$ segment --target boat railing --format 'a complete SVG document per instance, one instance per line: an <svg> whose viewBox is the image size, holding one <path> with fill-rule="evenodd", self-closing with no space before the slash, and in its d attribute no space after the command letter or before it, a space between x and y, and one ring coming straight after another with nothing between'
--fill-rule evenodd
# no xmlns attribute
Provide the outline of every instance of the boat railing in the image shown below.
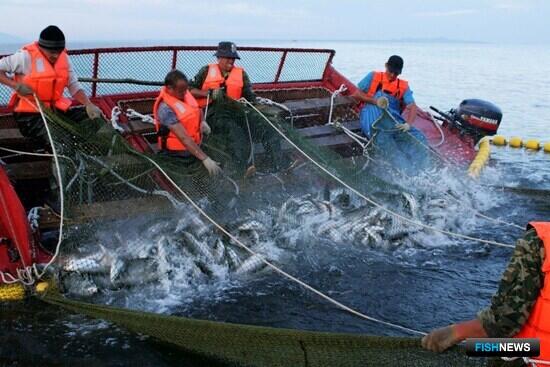
<svg viewBox="0 0 550 367"><path fill-rule="evenodd" d="M162 82L167 71L176 68L184 72L189 78L193 78L202 67L216 60L214 56L216 46L162 46L158 47L131 47L82 49L69 51L71 62L79 79L87 80L81 84L89 96L100 97L109 95L132 94L157 91L159 87L154 85L141 85L133 83L120 83L125 79L155 82ZM322 81L331 63L335 52L328 49L249 47L240 47L238 51L241 59L236 62L247 71L252 83L257 86L277 88L284 84L305 85ZM6 106L12 93L10 88L0 84L0 108Z"/></svg>

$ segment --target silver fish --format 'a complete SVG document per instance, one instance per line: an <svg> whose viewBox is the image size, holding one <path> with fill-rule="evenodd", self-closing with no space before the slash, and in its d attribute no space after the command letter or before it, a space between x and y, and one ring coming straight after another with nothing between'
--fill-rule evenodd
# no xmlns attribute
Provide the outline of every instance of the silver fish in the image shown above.
<svg viewBox="0 0 550 367"><path fill-rule="evenodd" d="M212 252L214 259L216 263L220 263L223 259L224 254L225 250L225 246L220 238L217 238L213 245Z"/></svg>
<svg viewBox="0 0 550 367"><path fill-rule="evenodd" d="M106 248L99 244L101 251L85 257L75 258L69 258L64 261L63 270L70 272L89 273L97 273L108 272L110 269L110 258L107 254Z"/></svg>
<svg viewBox="0 0 550 367"><path fill-rule="evenodd" d="M232 249L226 246L225 249L225 253L228 260L228 263L230 267L234 269L238 268L241 264L241 261L239 257L236 252Z"/></svg>
<svg viewBox="0 0 550 367"><path fill-rule="evenodd" d="M182 234L187 244L190 245L193 250L198 254L204 257L209 261L214 262L214 257L209 247L204 243L198 240L195 236L188 232L184 231Z"/></svg>
<svg viewBox="0 0 550 367"><path fill-rule="evenodd" d="M259 254L254 254L245 260L235 271L236 274L240 274L249 273L253 272L262 268L266 265L263 260L263 256Z"/></svg>

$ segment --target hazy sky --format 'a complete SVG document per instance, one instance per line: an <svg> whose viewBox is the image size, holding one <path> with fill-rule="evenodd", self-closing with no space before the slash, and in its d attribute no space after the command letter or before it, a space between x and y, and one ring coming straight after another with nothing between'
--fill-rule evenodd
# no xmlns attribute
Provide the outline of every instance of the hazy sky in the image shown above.
<svg viewBox="0 0 550 367"><path fill-rule="evenodd" d="M231 1L195 0L0 0L0 13L3 14L0 31L26 39L34 39L45 25L55 24L61 27L70 41L97 40L211 39L340 39L367 40L417 38L445 38L474 41L550 43L550 33L547 24L550 14L550 0L399 0L387 1L355 0L275 0L241 0Z"/></svg>

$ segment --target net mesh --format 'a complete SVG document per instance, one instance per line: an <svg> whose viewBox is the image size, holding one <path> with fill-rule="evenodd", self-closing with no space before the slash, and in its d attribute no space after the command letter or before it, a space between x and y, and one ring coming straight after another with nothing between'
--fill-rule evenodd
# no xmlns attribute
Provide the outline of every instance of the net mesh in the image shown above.
<svg viewBox="0 0 550 367"><path fill-rule="evenodd" d="M386 166L377 166L372 160L384 161L384 152L368 151L333 127L318 125L328 120L332 106L331 120L358 131L358 116L349 99L339 96L331 107L329 90L321 87L260 90L257 94L285 104L292 113L275 105L251 106L227 99L213 106L208 118L213 133L202 141L205 152L223 167L223 176L210 178L200 161L159 151L153 127L131 119L123 136L101 119L78 121L45 109L46 118L53 137L53 147L59 156L64 200L65 225L62 243L54 263L48 269L64 296L50 295L47 299L75 310L122 324L135 331L149 334L197 353L244 365L366 365L467 366L484 365L488 361L468 358L458 349L441 356L422 351L418 339L314 333L214 323L129 310L133 308L155 309L154 299L181 294L175 303L205 286L235 276L252 275L265 269L267 260L283 268L289 256L321 241L334 245L363 246L383 249L418 242L420 229L411 229L403 219L424 220L443 228L449 225L444 216L433 216L442 203L427 205L428 219L419 209L417 187L409 181L403 186L398 179L378 173ZM131 67L122 60L130 55L95 51L71 56L78 75L96 78L139 78L146 73L149 80L159 80L175 65L191 76L212 57L212 48L201 50L166 50L132 51L133 60L146 68ZM275 50L265 52L250 65L252 81L256 83L279 81L320 80L332 53L320 52L307 55ZM89 94L94 96L158 90L154 87L90 82L85 84ZM132 108L143 114L151 114L153 98L117 100L122 109Z"/></svg>

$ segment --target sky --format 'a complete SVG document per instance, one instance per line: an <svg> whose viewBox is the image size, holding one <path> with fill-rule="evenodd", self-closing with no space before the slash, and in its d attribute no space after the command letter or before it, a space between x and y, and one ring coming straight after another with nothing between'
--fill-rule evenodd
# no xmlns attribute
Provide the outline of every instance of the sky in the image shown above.
<svg viewBox="0 0 550 367"><path fill-rule="evenodd" d="M395 0L391 1L353 0L275 0L240 0L232 1L208 0L0 0L0 13L4 15L0 27L1 39L6 42L6 34L17 37L16 41L36 39L41 29L50 24L58 25L64 32L69 41L150 40L179 40L190 39L227 40L260 39L277 40L362 40L445 39L499 43L550 43L550 32L545 24L550 17L550 0Z"/></svg>

